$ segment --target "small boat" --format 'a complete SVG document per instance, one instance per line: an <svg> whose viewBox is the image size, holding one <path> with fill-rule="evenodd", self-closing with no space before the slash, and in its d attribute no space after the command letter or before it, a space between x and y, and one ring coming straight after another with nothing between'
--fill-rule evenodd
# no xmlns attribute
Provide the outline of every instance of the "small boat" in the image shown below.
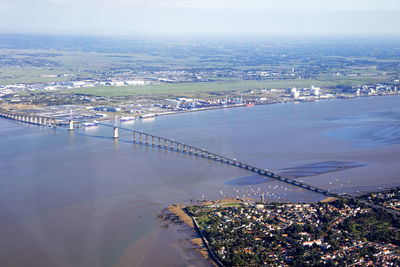
<svg viewBox="0 0 400 267"><path fill-rule="evenodd" d="M130 116L131 117L127 116L126 117L122 117L120 118L120 122L122 122L133 121L135 118L136 117Z"/></svg>
<svg viewBox="0 0 400 267"><path fill-rule="evenodd" d="M98 125L97 122L93 121L95 122L88 122L84 123L84 127L93 127Z"/></svg>
<svg viewBox="0 0 400 267"><path fill-rule="evenodd" d="M145 114L140 116L141 119L153 118L157 115L155 114Z"/></svg>

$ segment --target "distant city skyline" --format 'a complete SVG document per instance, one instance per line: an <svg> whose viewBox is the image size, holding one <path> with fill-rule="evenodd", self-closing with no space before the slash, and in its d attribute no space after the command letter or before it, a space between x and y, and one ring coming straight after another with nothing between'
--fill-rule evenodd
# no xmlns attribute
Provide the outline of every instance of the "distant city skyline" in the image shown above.
<svg viewBox="0 0 400 267"><path fill-rule="evenodd" d="M238 35L242 34L257 35L382 35L398 36L400 32L400 1L394 0L354 0L350 1L340 0L327 1L315 0L283 0L279 1L265 0L250 0L246 1L230 0L210 1L176 0L61 0L2 0L0 4L0 33L85 34L108 35L171 35Z"/></svg>

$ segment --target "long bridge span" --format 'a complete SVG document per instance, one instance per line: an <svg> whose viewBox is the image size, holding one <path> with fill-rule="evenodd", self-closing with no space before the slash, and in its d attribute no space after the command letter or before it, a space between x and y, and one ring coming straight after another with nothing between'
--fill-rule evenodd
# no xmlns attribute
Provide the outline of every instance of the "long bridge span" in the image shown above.
<svg viewBox="0 0 400 267"><path fill-rule="evenodd" d="M116 141L119 137L119 130L127 131L132 133L132 139L133 143L141 144L179 152L216 161L221 163L226 164L246 170L257 174L263 176L278 180L301 188L328 196L333 196L337 197L338 195L327 190L290 178L282 176L267 169L257 167L239 160L215 153L197 147L160 136L155 135L141 131L125 128L120 126L103 123L97 123L100 125L112 128L112 136ZM66 125L69 131L74 131L75 127L75 123L84 123L88 121L60 118L40 116L32 114L18 114L10 111L0 110L0 117L40 126L44 126L56 128L61 125Z"/></svg>

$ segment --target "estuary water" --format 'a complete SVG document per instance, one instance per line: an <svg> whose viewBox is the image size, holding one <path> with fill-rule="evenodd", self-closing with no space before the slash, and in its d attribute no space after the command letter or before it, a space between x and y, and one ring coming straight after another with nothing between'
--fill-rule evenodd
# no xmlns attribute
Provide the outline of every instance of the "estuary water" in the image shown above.
<svg viewBox="0 0 400 267"><path fill-rule="evenodd" d="M210 265L196 253L188 240L193 233L186 226L171 226L164 229L156 215L171 203L187 203L200 200L242 196L258 199L263 192L268 200L308 202L322 200L323 196L273 180L267 179L228 165L175 152L132 143L131 132L120 130L120 142L111 140L112 129L102 126L78 130L72 134L61 128L56 129L34 126L0 118L0 266L205 266ZM173 139L295 177L305 182L340 193L359 194L365 191L400 185L400 95L342 100L329 100L305 103L291 103L216 110L161 116L154 119L121 124L123 127L145 131Z"/></svg>

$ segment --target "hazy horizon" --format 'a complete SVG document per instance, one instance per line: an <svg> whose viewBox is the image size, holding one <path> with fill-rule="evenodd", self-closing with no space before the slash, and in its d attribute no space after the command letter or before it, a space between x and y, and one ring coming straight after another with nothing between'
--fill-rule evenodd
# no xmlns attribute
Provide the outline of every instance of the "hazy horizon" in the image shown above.
<svg viewBox="0 0 400 267"><path fill-rule="evenodd" d="M170 35L183 36L235 36L239 35L286 36L354 36L370 36L374 35L385 36L400 36L400 2L396 0L355 0L348 3L344 0L327 1L315 0L282 0L278 2L270 0L256 0L242 1L234 0L206 1L182 0L96 0L12 0L3 0L0 4L0 33L44 34L92 35L123 36L166 36Z"/></svg>

